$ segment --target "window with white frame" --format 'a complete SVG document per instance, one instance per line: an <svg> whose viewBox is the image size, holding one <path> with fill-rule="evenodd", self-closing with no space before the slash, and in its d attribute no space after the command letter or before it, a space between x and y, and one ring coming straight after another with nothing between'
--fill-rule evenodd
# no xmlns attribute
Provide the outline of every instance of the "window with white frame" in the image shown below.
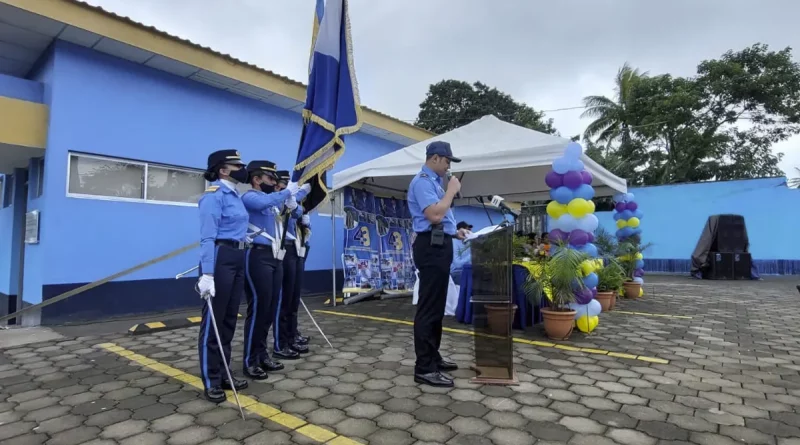
<svg viewBox="0 0 800 445"><path fill-rule="evenodd" d="M4 179L2 186L3 194L3 199L2 204L3 208L9 207L13 204L14 190L14 175L5 175L3 179Z"/></svg>
<svg viewBox="0 0 800 445"><path fill-rule="evenodd" d="M204 192L206 185L202 171L143 162L99 156L69 153L68 195L75 197L95 197L103 199L183 204L196 204Z"/></svg>

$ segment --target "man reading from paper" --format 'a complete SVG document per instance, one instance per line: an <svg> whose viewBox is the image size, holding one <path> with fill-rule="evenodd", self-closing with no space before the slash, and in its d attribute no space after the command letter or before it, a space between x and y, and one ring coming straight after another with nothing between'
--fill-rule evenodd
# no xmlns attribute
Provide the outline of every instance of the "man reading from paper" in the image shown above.
<svg viewBox="0 0 800 445"><path fill-rule="evenodd" d="M429 144L426 150L426 161L420 172L411 180L408 193L408 204L416 237L413 246L413 258L419 273L419 300L414 322L414 340L416 357L415 382L440 387L454 387L453 378L442 372L457 370L457 365L442 358L439 352L449 279L450 266L453 259L452 237L464 239L465 229L457 230L453 213L451 209L453 199L460 190L460 181L451 176L445 192L442 185L452 162L461 162L453 155L449 142L437 141Z"/></svg>

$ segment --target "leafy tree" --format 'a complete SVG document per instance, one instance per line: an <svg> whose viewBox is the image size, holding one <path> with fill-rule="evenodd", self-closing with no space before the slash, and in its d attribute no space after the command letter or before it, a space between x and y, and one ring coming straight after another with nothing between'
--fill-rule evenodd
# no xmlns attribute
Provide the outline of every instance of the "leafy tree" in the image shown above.
<svg viewBox="0 0 800 445"><path fill-rule="evenodd" d="M516 102L511 96L480 82L471 85L466 82L454 80L444 80L430 86L425 99L420 105L420 109L415 125L435 133L440 134L468 124L486 115L492 114L505 121L528 128L543 132L552 134L556 133L552 119L545 119L544 114L523 103Z"/></svg>
<svg viewBox="0 0 800 445"><path fill-rule="evenodd" d="M607 145L604 151L590 153L599 162L616 167L611 170L628 178L634 184L658 184L774 176L783 174L778 167L781 157L771 151L772 145L800 132L800 66L792 60L790 47L780 51L770 51L766 45L756 44L737 52L729 51L719 59L704 61L698 67L696 76L685 78L666 75L637 77L624 101L603 102L591 97L586 102L608 105L587 109L603 111L590 125L585 135ZM624 114L618 111L624 102ZM625 134L625 129L630 130L629 140Z"/></svg>

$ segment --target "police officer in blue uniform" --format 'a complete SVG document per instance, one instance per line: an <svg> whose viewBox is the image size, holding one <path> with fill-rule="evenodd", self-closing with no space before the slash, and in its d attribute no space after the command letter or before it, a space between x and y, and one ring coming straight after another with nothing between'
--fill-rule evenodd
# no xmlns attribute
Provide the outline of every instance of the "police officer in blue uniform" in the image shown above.
<svg viewBox="0 0 800 445"><path fill-rule="evenodd" d="M249 214L248 238L252 243L247 253L245 263L246 280L245 293L248 305L244 336L244 374L256 380L263 380L267 378L267 373L283 369L284 365L271 359L267 350L267 336L277 305L283 273L279 240L282 234L280 216L280 210L286 200L298 191L297 186L278 192L275 188L278 180L275 163L265 160L251 161L247 166L251 188L243 194L242 201Z"/></svg>
<svg viewBox="0 0 800 445"><path fill-rule="evenodd" d="M222 366L220 350L224 353L229 369L231 360L231 343L235 330L241 297L244 292L245 270L246 235L248 224L248 214L236 189L236 183L247 183L248 175L238 151L233 150L222 150L209 154L205 179L211 183L199 201L201 247L199 290L204 299L210 298L222 345L217 343L208 309L208 304L204 304L198 344L201 375L205 390L204 395L210 401L217 403L227 400L224 389L242 390L248 386L247 381L234 378L230 382Z"/></svg>
<svg viewBox="0 0 800 445"><path fill-rule="evenodd" d="M300 302L301 278L305 259L301 257L304 246L299 245L296 226L298 220L302 220L304 216L302 207L296 203L303 200L310 190L310 185L305 184L297 194L294 201L289 200L285 208L289 215L284 243L285 253L283 264L283 276L280 301L274 329L274 356L286 360L293 360L298 359L300 354L308 353L308 340L300 336L297 330L297 314ZM290 171L279 171L279 189L289 184L290 176Z"/></svg>
<svg viewBox="0 0 800 445"><path fill-rule="evenodd" d="M414 323L414 341L416 357L414 382L440 387L454 387L453 378L443 372L457 369L457 364L443 359L439 353L449 280L450 265L453 259L452 238L464 239L465 231L457 229L451 205L461 186L459 180L454 176L449 180L446 191L443 187L443 179L447 176L452 162L461 162L453 154L449 142L437 141L429 144L426 149L426 161L420 172L412 179L408 191L408 205L416 238L413 244L413 260L419 272L419 296Z"/></svg>

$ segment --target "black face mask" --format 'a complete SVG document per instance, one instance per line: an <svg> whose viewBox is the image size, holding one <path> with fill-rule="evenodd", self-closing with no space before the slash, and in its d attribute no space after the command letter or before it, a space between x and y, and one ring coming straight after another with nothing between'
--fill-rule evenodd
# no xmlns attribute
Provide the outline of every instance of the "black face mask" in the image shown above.
<svg viewBox="0 0 800 445"><path fill-rule="evenodd" d="M269 185L265 183L261 183L260 186L261 191L268 194L271 193L273 193L275 190L275 186L273 185Z"/></svg>
<svg viewBox="0 0 800 445"><path fill-rule="evenodd" d="M248 173L244 168L240 168L239 170L233 171L229 173L229 176L234 180L239 183L246 183L248 179L249 174Z"/></svg>

